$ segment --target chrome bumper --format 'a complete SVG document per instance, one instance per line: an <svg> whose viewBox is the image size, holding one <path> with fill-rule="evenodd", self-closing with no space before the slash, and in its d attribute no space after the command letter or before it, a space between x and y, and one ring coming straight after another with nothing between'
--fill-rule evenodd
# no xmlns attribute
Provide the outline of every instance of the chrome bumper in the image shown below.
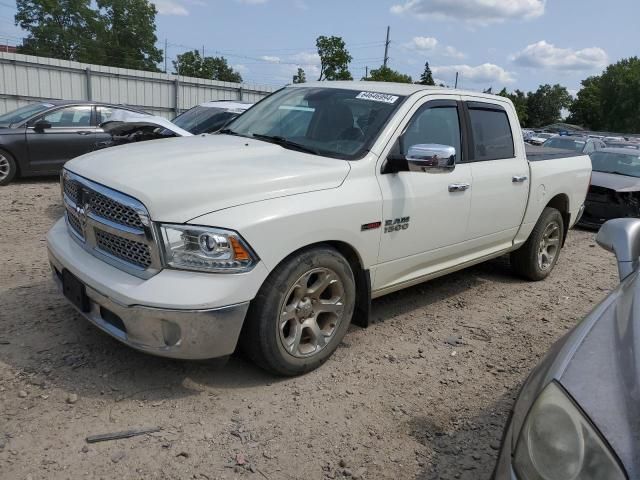
<svg viewBox="0 0 640 480"><path fill-rule="evenodd" d="M88 312L79 312L94 325L118 340L135 349L155 355L179 359L207 359L229 355L234 352L249 304L248 302L210 310L175 310L141 306L137 305L127 306L117 303L85 284L86 294L89 299L90 307ZM62 291L62 282L61 278L63 267L55 257L50 254L50 260L54 281Z"/></svg>

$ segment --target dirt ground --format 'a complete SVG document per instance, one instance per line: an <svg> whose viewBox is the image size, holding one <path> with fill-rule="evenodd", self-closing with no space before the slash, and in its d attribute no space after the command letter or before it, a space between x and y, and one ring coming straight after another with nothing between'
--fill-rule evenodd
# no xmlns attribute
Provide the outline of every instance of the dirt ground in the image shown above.
<svg viewBox="0 0 640 480"><path fill-rule="evenodd" d="M227 361L184 362L161 359L133 351L92 327L69 306L50 282L44 234L62 212L56 179L20 181L0 190L0 479L147 479L359 479L489 479L495 462L503 425L521 382L547 348L609 292L617 284L614 257L595 245L593 232L572 231L553 275L544 282L528 283L512 277L506 257L373 301L373 325L366 329L353 327L332 359L322 368L299 378L283 379L268 375L235 355ZM158 433L88 445L86 436L141 427L161 427Z"/></svg>

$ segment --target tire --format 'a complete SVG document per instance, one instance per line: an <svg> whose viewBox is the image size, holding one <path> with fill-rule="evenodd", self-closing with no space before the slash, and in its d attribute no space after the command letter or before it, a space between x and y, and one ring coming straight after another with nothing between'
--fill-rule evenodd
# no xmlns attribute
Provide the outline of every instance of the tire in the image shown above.
<svg viewBox="0 0 640 480"><path fill-rule="evenodd" d="M546 207L543 211L527 241L517 250L511 253L511 265L514 272L520 276L533 281L539 281L544 279L550 274L558 260L564 236L564 222L561 213L555 208Z"/></svg>
<svg viewBox="0 0 640 480"><path fill-rule="evenodd" d="M15 159L8 153L0 149L0 186L4 186L9 184L13 180L17 173L17 165Z"/></svg>
<svg viewBox="0 0 640 480"><path fill-rule="evenodd" d="M274 374L284 376L295 376L317 368L329 358L342 340L350 325L355 307L356 290L353 272L347 260L338 252L329 246L320 246L300 252L281 263L268 277L250 306L240 339L240 349L257 365Z"/></svg>

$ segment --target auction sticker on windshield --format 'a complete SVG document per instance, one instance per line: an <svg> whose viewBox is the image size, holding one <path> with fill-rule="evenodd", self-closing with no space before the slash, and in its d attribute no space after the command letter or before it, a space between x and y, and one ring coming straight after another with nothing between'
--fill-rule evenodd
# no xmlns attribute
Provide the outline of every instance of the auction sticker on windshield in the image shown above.
<svg viewBox="0 0 640 480"><path fill-rule="evenodd" d="M361 99L375 101L392 104L396 102L400 98L397 96L387 94L372 92L361 92L354 98Z"/></svg>

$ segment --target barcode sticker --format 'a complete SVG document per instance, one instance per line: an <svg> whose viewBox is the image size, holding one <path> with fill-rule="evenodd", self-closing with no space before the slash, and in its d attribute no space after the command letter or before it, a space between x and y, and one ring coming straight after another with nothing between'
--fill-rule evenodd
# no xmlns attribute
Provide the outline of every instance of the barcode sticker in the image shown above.
<svg viewBox="0 0 640 480"><path fill-rule="evenodd" d="M397 96L386 94L374 92L360 92L356 97L357 99L361 99L375 101L392 104L396 102L399 97Z"/></svg>

